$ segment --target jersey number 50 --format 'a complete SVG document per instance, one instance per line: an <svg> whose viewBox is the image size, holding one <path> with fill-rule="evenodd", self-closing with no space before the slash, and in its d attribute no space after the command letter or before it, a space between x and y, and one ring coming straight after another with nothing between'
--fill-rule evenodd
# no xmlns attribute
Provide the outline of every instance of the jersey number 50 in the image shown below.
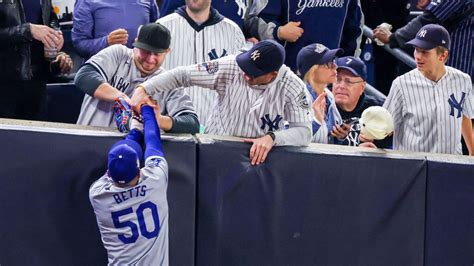
<svg viewBox="0 0 474 266"><path fill-rule="evenodd" d="M123 234L119 234L118 238L125 244L135 243L139 236L138 227L140 230L141 235L149 239L156 237L158 234L160 229L158 212L157 207L154 203L148 201L139 205L136 211L137 221L138 219L138 225L131 221L120 221L120 216L126 215L134 212L131 207L126 209L114 212L111 213L114 224L116 228L130 227L132 234L130 237L127 237ZM148 231L144 216L144 209L150 209L154 224L154 231Z"/></svg>

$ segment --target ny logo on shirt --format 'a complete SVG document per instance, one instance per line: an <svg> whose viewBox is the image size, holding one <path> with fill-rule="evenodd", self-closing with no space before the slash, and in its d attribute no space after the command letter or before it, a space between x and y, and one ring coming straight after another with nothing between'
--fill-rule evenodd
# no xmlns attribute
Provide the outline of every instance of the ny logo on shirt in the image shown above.
<svg viewBox="0 0 474 266"><path fill-rule="evenodd" d="M130 83L129 82L125 82L125 79L122 77L119 78L117 82L117 76L113 76L111 81L110 83L112 87L114 87L120 91L124 92L130 85Z"/></svg>
<svg viewBox="0 0 474 266"><path fill-rule="evenodd" d="M282 117L281 116L277 114L274 120L271 120L270 116L269 114L265 114L264 117L261 117L262 124L261 129L265 131L265 127L268 126L268 131L272 131L271 132L279 130L279 123L282 119Z"/></svg>
<svg viewBox="0 0 474 266"><path fill-rule="evenodd" d="M222 54L219 56L217 53L216 49L214 47L208 54L210 58L210 60L214 60L228 55L227 51L224 48Z"/></svg>
<svg viewBox="0 0 474 266"><path fill-rule="evenodd" d="M461 100L458 102L456 99L454 95L455 94L451 94L448 100L448 102L451 108L450 111L450 115L454 117L455 108L458 111L457 114L456 118L460 118L462 113L463 108L462 106L465 100L465 97L466 93L462 91Z"/></svg>

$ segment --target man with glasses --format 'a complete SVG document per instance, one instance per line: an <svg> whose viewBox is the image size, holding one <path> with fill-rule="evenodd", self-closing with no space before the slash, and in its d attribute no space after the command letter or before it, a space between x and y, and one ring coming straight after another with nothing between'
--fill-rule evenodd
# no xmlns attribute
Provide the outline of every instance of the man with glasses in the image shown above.
<svg viewBox="0 0 474 266"><path fill-rule="evenodd" d="M337 107L345 124L343 127L337 126L333 131L333 135L337 136L339 144L354 146L358 146L362 143L359 137L361 127L358 120L361 116L363 111L369 107L374 106L382 106L383 102L365 93L367 74L367 68L364 62L356 57L349 56L347 57L342 57L336 60L337 70L337 79L333 86L333 92ZM361 146L374 147L375 145L370 142L366 142ZM383 144L380 146L387 146Z"/></svg>
<svg viewBox="0 0 474 266"><path fill-rule="evenodd" d="M128 48L123 45L114 45L106 48L88 60L84 66L76 73L75 85L87 94L83 102L77 124L86 125L108 127L114 126L114 115L113 104L118 98L130 103L130 97L133 93L135 86L165 71L161 66L170 50L169 46L171 37L168 29L159 23L150 23L141 27L133 49ZM190 98L182 89L163 92L155 94L154 101L158 102L160 113L157 117L160 128L166 132L175 133L197 133L199 129L199 122Z"/></svg>

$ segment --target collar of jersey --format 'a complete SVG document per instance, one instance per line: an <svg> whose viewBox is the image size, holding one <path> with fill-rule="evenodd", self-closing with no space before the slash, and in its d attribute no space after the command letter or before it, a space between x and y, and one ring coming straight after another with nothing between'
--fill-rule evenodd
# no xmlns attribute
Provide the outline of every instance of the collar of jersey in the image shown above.
<svg viewBox="0 0 474 266"><path fill-rule="evenodd" d="M211 6L210 12L210 16L208 20L203 23L199 25L186 13L186 6L181 6L183 7L178 8L175 12L183 17L196 32L198 32L205 28L205 27L213 25L218 23L224 19L224 18L217 10L212 7Z"/></svg>

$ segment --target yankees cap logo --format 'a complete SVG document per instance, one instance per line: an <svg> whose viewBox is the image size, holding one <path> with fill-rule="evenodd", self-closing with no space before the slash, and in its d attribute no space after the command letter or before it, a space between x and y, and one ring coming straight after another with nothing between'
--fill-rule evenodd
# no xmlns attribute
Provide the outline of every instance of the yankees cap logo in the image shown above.
<svg viewBox="0 0 474 266"><path fill-rule="evenodd" d="M255 51L251 53L251 59L254 61L260 57L260 53L259 50L255 50Z"/></svg>
<svg viewBox="0 0 474 266"><path fill-rule="evenodd" d="M419 37L424 38L427 32L427 30L421 30L418 34Z"/></svg>
<svg viewBox="0 0 474 266"><path fill-rule="evenodd" d="M318 45L317 43L314 51L319 54L323 52L326 48L326 47L318 43Z"/></svg>

